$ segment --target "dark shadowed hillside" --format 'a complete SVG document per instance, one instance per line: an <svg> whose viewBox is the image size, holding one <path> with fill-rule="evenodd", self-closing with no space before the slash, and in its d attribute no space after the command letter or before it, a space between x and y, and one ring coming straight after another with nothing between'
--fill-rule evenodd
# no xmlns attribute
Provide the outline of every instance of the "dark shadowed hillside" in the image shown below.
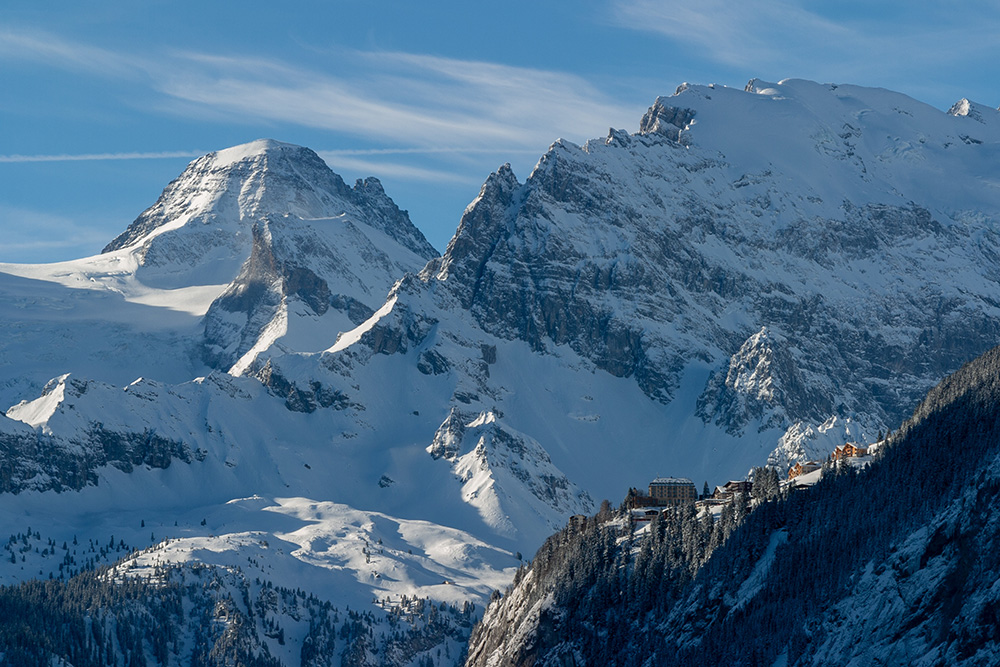
<svg viewBox="0 0 1000 667"><path fill-rule="evenodd" d="M473 637L469 665L688 665L692 664L795 665L988 665L1000 660L1000 594L995 585L1000 572L1000 385L1000 347L970 363L935 387L865 472L831 469L815 488L760 504L724 539L729 527L696 519L691 513L655 523L647 537L631 539L608 514L552 536L504 598L492 604Z"/></svg>

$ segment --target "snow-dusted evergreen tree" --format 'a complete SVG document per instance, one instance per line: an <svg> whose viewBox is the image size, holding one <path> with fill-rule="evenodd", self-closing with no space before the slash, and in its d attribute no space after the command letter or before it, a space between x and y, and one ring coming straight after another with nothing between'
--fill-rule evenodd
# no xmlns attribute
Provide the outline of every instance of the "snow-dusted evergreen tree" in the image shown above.
<svg viewBox="0 0 1000 667"><path fill-rule="evenodd" d="M751 492L751 498L758 501L767 501L776 498L779 494L779 478L776 470L769 466L754 468L752 476L753 484Z"/></svg>

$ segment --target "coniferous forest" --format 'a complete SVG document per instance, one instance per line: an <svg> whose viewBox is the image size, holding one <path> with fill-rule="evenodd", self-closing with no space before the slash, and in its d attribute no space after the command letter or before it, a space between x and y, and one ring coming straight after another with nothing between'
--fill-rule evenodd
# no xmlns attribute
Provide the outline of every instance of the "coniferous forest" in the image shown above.
<svg viewBox="0 0 1000 667"><path fill-rule="evenodd" d="M264 667L292 664L314 667L333 665L409 665L455 664L462 657L460 642L467 636L476 614L475 605L457 607L417 598L376 601L388 615L338 608L303 591L276 587L268 581L248 581L239 571L197 564L160 567L150 576L127 575L122 568L100 567L65 580L29 581L16 586L0 586L0 666L25 667L67 664L76 667L141 667L149 665Z"/></svg>
<svg viewBox="0 0 1000 667"><path fill-rule="evenodd" d="M925 665L989 665L1000 659L1000 593L994 585L1000 574L1000 521L995 514L1000 495L1000 347L963 367L932 390L865 470L827 463L822 481L810 489L769 494L729 505L718 521L696 515L691 505L656 516L647 531L632 532L623 509L615 513L606 505L597 516L572 524L548 540L503 598L498 595L472 638L469 665L680 665L703 664L752 665L868 664L909 665L919 655Z"/></svg>

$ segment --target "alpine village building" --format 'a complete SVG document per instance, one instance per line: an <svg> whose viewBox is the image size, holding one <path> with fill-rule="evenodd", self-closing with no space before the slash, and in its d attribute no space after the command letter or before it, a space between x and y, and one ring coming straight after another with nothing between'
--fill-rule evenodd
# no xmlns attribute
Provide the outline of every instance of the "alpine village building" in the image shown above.
<svg viewBox="0 0 1000 667"><path fill-rule="evenodd" d="M698 499L698 493L695 485L689 478L659 477L649 483L648 490L648 495L643 495L635 488L630 489L627 497L628 505L633 508L644 507L662 507L677 506L688 503L695 503Z"/></svg>

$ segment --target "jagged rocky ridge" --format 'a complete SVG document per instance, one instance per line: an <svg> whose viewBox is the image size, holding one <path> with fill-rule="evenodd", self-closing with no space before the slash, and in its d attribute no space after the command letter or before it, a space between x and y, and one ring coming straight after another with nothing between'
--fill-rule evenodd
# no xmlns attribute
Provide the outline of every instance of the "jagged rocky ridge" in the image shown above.
<svg viewBox="0 0 1000 667"><path fill-rule="evenodd" d="M441 657L451 665L460 658L469 627L477 617L475 605L438 605L426 599L382 600L387 615L338 607L307 592L275 586L270 580L250 580L237 568L210 567L198 564L135 569L138 551L112 568L102 567L64 581L35 581L0 588L0 664L22 667L42 666L66 662L80 667L116 664L185 664L201 666L243 665L256 667L352 665L379 665L386 667L441 664Z"/></svg>
<svg viewBox="0 0 1000 667"><path fill-rule="evenodd" d="M311 383L343 389L370 355L418 353L397 363L402 378L414 365L459 374L449 410L477 395L484 411L499 405L511 426L529 434L542 417L502 408L502 382L485 376L480 346L525 345L535 355L565 358L565 365L629 379L652 401L706 422L706 429L684 429L726 455L694 465L691 454L669 452L680 472L700 477L728 459L732 476L748 470L760 446L766 446L776 467L824 453L829 442L808 439L833 417L841 437L860 430L862 439L900 420L939 378L1000 340L996 260L1000 246L995 223L1000 206L996 188L980 186L998 179L991 157L1000 136L1000 113L968 103L946 114L889 91L795 81L770 84L753 80L745 90L685 85L673 97L658 98L634 135L619 130L581 147L560 141L552 146L523 185L506 166L491 176L465 214L444 255L396 287L387 310L351 338L368 351L332 347L310 372L297 360L269 357L266 377L295 385L294 374L305 372ZM594 431L577 452L580 458L599 467L606 462L605 431ZM635 431L630 414L605 414L623 435ZM679 408L674 399L687 403L690 391L698 392L695 406ZM463 350L443 353L444 337L459 345Z"/></svg>
<svg viewBox="0 0 1000 667"><path fill-rule="evenodd" d="M822 454L837 437L867 437L899 418L936 379L997 339L995 190L978 185L992 178L990 153L998 138L997 112L967 102L945 114L888 91L794 81L771 84L754 81L744 91L690 85L652 105L635 135L619 131L580 147L557 141L522 185L506 167L490 177L468 210L444 256L398 282L385 306L350 295L369 278L342 269L348 261L312 218L334 222L334 203L354 215L400 223L399 239L417 249L393 204L372 205L372 184L347 188L308 151L271 142L221 152L198 161L111 247L140 249L139 277L174 272L155 257L179 257L186 243L230 212L238 209L248 256L238 274L204 314L206 360L218 367L257 378L293 412L333 411L334 433L369 433L373 441L430 448L450 428L449 415L492 415L490 445L502 453L478 458L490 481L476 493L456 490L495 528L516 524L513 498L528 499L533 517L585 510L592 496L615 495L644 473L630 459L696 477L741 475L769 449L775 466ZM436 463L469 482L461 463L481 442L474 437ZM379 396L389 384L420 390L389 404ZM624 442L635 458L623 457L608 442ZM381 275L387 279L407 263L388 263ZM370 315L355 331L332 337ZM934 187L948 173L950 188ZM200 267L201 258L175 264ZM364 266L377 264L359 250Z"/></svg>
<svg viewBox="0 0 1000 667"><path fill-rule="evenodd" d="M648 533L633 536L609 511L553 535L502 598L494 601L473 636L468 666L598 664L605 665L774 664L993 665L1000 655L997 542L1000 538L1000 521L995 510L1000 488L1000 348L995 348L933 388L868 469L831 469L815 488L761 503L734 528L678 511L678 517L654 521Z"/></svg>

